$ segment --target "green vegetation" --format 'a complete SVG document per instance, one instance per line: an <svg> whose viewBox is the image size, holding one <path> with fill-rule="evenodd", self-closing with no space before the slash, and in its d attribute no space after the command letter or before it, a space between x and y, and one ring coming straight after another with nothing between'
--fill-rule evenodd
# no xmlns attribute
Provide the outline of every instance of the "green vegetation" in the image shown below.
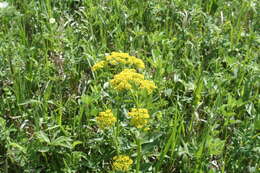
<svg viewBox="0 0 260 173"><path fill-rule="evenodd" d="M260 153L260 44L260 2L255 0L43 0L9 0L7 5L0 1L0 172L7 173L86 173L114 173L122 171L141 173L254 173L260 171L259 157ZM137 58L122 64L113 61L100 63L97 70L93 70L93 65L103 60L113 52L124 52ZM134 69L116 76L126 68ZM144 62L144 68L139 58Z"/></svg>

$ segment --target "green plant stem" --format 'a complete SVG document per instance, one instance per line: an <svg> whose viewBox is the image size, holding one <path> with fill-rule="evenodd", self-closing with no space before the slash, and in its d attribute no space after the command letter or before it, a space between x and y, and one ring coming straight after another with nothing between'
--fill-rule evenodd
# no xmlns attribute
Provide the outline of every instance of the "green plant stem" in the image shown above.
<svg viewBox="0 0 260 173"><path fill-rule="evenodd" d="M5 173L8 173L8 159L6 157L5 162Z"/></svg>
<svg viewBox="0 0 260 173"><path fill-rule="evenodd" d="M120 148L118 140L118 123L116 123L116 126L113 130L113 138L116 149L117 155L121 154L120 153Z"/></svg>
<svg viewBox="0 0 260 173"><path fill-rule="evenodd" d="M135 103L138 108L140 104L139 103L139 99L137 94L132 90L131 89L131 93L133 100L134 98L134 103Z"/></svg>
<svg viewBox="0 0 260 173"><path fill-rule="evenodd" d="M136 169L136 173L139 173L141 161L142 153L141 139L136 135L136 139L137 149L137 154Z"/></svg>

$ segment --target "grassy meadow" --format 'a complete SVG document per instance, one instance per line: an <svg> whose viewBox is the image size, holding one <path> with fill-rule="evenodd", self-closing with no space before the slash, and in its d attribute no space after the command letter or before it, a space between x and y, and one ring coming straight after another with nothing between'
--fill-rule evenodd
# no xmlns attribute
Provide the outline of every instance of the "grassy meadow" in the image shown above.
<svg viewBox="0 0 260 173"><path fill-rule="evenodd" d="M0 173L118 173L122 172L135 173L255 173L260 171L260 4L258 0L5 0L0 0Z"/></svg>

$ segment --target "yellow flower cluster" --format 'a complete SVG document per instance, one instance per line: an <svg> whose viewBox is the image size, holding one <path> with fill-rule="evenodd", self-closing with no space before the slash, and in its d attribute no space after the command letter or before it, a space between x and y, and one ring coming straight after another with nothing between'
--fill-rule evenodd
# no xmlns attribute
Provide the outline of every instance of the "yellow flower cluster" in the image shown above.
<svg viewBox="0 0 260 173"><path fill-rule="evenodd" d="M112 52L111 55L106 56L106 60L105 61L101 61L97 62L93 67L92 65L92 70L95 71L104 67L108 64L114 65L121 64L128 65L132 65L138 68L144 69L145 68L145 64L144 63L141 59L137 58L134 56L130 56L128 53Z"/></svg>
<svg viewBox="0 0 260 173"><path fill-rule="evenodd" d="M133 108L130 110L132 111L127 114L131 117L131 124L136 127L139 128L143 128L146 124L147 126L148 120L150 117L149 113L148 115L148 111L147 109L143 109L139 108L140 109L134 108Z"/></svg>
<svg viewBox="0 0 260 173"><path fill-rule="evenodd" d="M98 125L101 129L105 129L107 127L112 127L115 123L117 121L116 117L115 117L110 109L109 109L104 112L100 112L98 117L96 119Z"/></svg>
<svg viewBox="0 0 260 173"><path fill-rule="evenodd" d="M113 52L110 54L112 55L106 56L106 60L112 64L115 65L118 63L126 64L127 65L133 65L137 67L137 68L141 68L144 69L145 67L145 66L144 62L140 59L135 57L136 56L131 56L127 53Z"/></svg>
<svg viewBox="0 0 260 173"><path fill-rule="evenodd" d="M100 61L97 63L93 66L92 65L92 69L91 67L92 71L95 71L102 68L106 66L107 62L106 64L106 61Z"/></svg>
<svg viewBox="0 0 260 173"><path fill-rule="evenodd" d="M126 90L132 89L133 85L135 85L141 88L142 89L146 89L150 94L156 87L154 83L154 82L147 80L144 79L144 75L137 73L135 69L124 69L123 71L118 74L117 73L111 81L110 79L110 84L117 90L121 90L128 89Z"/></svg>
<svg viewBox="0 0 260 173"><path fill-rule="evenodd" d="M133 163L133 161L129 156L123 155L119 155L114 157L113 158L114 162L113 163L113 169L117 171L128 171Z"/></svg>

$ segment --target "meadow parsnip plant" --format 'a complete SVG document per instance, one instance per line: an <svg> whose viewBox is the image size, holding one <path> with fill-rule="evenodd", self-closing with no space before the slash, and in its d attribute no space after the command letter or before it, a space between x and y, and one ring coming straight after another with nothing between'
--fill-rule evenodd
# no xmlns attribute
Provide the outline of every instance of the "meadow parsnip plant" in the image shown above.
<svg viewBox="0 0 260 173"><path fill-rule="evenodd" d="M20 0L0 0L0 172L7 173L86 173L118 173L122 172L135 173L254 173L260 171L259 161L260 99L259 89L260 85L260 31L260 2L256 0L160 0L50 0L42 1Z"/></svg>

